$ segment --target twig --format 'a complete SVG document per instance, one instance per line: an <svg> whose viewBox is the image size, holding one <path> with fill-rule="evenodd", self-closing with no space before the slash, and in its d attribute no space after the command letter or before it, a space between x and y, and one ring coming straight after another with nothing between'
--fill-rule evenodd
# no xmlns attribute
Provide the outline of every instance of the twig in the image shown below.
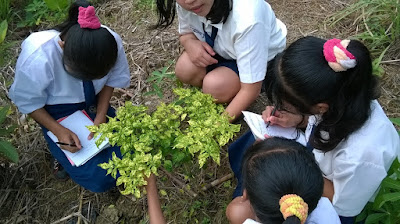
<svg viewBox="0 0 400 224"><path fill-rule="evenodd" d="M198 194L189 189L188 190L188 185L187 185L181 181L177 178L172 175L172 174L165 170L166 169L161 168L162 171L178 185L184 190L191 196L193 197L197 197L198 195Z"/></svg>
<svg viewBox="0 0 400 224"><path fill-rule="evenodd" d="M51 223L51 224L55 224L60 223L69 219L73 217L78 217L78 218L80 217L83 221L86 224L90 223L89 222L83 215L78 213L79 212L74 212L76 213L73 213L58 220Z"/></svg>
<svg viewBox="0 0 400 224"><path fill-rule="evenodd" d="M396 59L394 60L390 60L382 61L379 63L384 64L389 63L400 62L400 59Z"/></svg>
<svg viewBox="0 0 400 224"><path fill-rule="evenodd" d="M83 199L83 195L85 190L84 189L80 187L81 188L81 192L79 206L78 213L81 214L82 214L82 209ZM83 216L78 216L77 224L81 224L81 217Z"/></svg>
<svg viewBox="0 0 400 224"><path fill-rule="evenodd" d="M234 174L232 173L229 174L224 176L211 182L211 183L203 187L202 190L205 191L222 183L232 178L233 178Z"/></svg>

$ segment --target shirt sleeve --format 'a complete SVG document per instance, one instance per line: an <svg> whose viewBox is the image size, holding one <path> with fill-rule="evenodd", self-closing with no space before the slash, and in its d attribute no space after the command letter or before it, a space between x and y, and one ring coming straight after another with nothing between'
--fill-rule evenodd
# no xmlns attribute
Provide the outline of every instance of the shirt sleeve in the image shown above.
<svg viewBox="0 0 400 224"><path fill-rule="evenodd" d="M19 68L17 65L16 72L14 82L11 87L9 91L9 96L14 103L18 108L21 113L26 114L30 113L45 106L48 97L48 93L47 88L52 81L53 80L50 68L46 69L47 65L46 63L41 62L40 58L29 65L25 65Z"/></svg>
<svg viewBox="0 0 400 224"><path fill-rule="evenodd" d="M178 18L178 30L179 34L183 34L192 33L192 30L191 30L189 25L188 18L190 16L188 11L187 11L181 7L178 3L176 3L176 7Z"/></svg>
<svg viewBox="0 0 400 224"><path fill-rule="evenodd" d="M369 162L362 162L346 161L338 158L333 161L335 169L333 175L334 194L332 203L338 213L342 216L351 217L359 214L378 188L381 182L387 175L385 168Z"/></svg>
<svg viewBox="0 0 400 224"><path fill-rule="evenodd" d="M118 53L117 60L114 66L110 71L109 73L109 77L105 85L115 88L124 88L129 87L130 83L130 72L128 63L127 59L122 42L122 40L118 34L114 33L114 36L116 40L118 48Z"/></svg>
<svg viewBox="0 0 400 224"><path fill-rule="evenodd" d="M234 49L236 53L237 57L237 64L239 71L240 81L243 83L255 83L264 80L266 74L268 59L268 55L269 51L268 44L270 40L270 35L271 29L263 23L256 23L248 27L238 35L234 42Z"/></svg>

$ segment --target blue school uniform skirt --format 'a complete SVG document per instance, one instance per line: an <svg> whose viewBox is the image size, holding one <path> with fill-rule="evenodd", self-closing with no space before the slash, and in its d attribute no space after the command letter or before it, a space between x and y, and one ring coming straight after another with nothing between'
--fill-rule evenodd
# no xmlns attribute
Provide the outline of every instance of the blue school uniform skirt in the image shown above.
<svg viewBox="0 0 400 224"><path fill-rule="evenodd" d="M41 125L45 139L48 143L51 154L63 167L69 175L72 180L83 187L93 192L104 192L115 186L116 186L116 180L109 175L106 175L106 170L102 169L98 165L102 163L107 162L112 158L112 153L115 152L117 156L121 158L120 147L110 147L105 149L84 164L78 167L72 166L63 152L50 138L47 134L47 129ZM69 115L76 111L85 109L85 103L80 103L76 104L47 105L43 108L56 120ZM111 106L108 110L107 115L111 117L115 117L115 110ZM88 112L88 114L93 121L96 115L97 114Z"/></svg>

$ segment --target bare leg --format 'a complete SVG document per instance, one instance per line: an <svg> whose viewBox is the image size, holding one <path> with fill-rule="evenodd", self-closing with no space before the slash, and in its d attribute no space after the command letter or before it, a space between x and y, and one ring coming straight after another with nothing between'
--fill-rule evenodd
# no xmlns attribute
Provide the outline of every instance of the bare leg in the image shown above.
<svg viewBox="0 0 400 224"><path fill-rule="evenodd" d="M181 81L186 84L189 84L193 86L201 87L203 82L203 80L206 74L206 68L197 66L192 63L187 53L186 54L185 50L179 58L176 64L175 71L177 78Z"/></svg>
<svg viewBox="0 0 400 224"><path fill-rule="evenodd" d="M238 76L234 71L227 67L221 66L211 71L204 77L203 84L202 88L204 93L210 94L216 99L218 103L226 103L231 101L236 95L239 91L241 86L240 84L240 80Z"/></svg>

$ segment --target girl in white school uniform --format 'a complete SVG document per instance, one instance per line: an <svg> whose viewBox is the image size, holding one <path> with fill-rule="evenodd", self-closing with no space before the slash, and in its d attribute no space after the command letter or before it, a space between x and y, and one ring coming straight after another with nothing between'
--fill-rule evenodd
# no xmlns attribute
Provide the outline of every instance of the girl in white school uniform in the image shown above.
<svg viewBox="0 0 400 224"><path fill-rule="evenodd" d="M375 79L372 73L372 65L368 49L360 42L353 40L344 40L332 39L328 41L314 37L305 37L294 42L281 54L276 57L274 64L267 74L267 93L276 105L277 111L271 115L273 107L267 107L263 114L264 120L274 125L305 128L305 132L308 140L308 148L312 150L319 165L324 175L324 189L323 196L329 198L337 212L341 217L342 223L354 223L354 217L360 213L368 201L373 199L374 195L392 163L398 157L400 150L399 136L377 101L377 87Z"/></svg>
<svg viewBox="0 0 400 224"><path fill-rule="evenodd" d="M340 224L339 218L330 201L324 197L321 198L324 184L322 174L311 152L307 151L304 146L294 141L281 138L269 138L252 146L245 152L242 164L243 192L243 196L235 198L227 207L226 214L228 219L231 224L254 224L258 223L271 224L285 223L318 224Z"/></svg>
<svg viewBox="0 0 400 224"><path fill-rule="evenodd" d="M175 71L177 77L183 82L195 86L202 87L203 92L211 94L220 103L229 103L225 111L230 115L237 117L253 102L259 94L266 73L268 61L272 60L275 56L285 48L286 40L286 26L277 19L270 5L264 0L176 0L176 6L179 22L179 40L185 50L177 61ZM174 0L157 0L157 5L160 17L158 23L158 27L168 27L175 17Z"/></svg>
<svg viewBox="0 0 400 224"><path fill-rule="evenodd" d="M106 121L106 115L115 117L114 110L108 105L114 88L128 87L130 80L130 73L121 38L114 32L107 27L101 25L95 14L95 10L87 1L79 0L71 5L67 21L59 25L56 29L32 33L22 44L22 50L17 61L15 79L9 92L10 97L21 113L28 114L41 125L46 140L49 145L51 153L75 182L94 192L103 192L115 186L115 179L110 176L106 176L106 171L100 168L98 164L108 161L114 151L120 157L120 150L116 147L106 149L80 167L72 166L60 148L73 152L80 150L81 146L80 141L75 133L57 123L57 119L70 115L76 111L85 109L88 114L94 121L95 126ZM56 145L46 134L49 129L60 141L73 146ZM87 137L92 138L92 134Z"/></svg>

